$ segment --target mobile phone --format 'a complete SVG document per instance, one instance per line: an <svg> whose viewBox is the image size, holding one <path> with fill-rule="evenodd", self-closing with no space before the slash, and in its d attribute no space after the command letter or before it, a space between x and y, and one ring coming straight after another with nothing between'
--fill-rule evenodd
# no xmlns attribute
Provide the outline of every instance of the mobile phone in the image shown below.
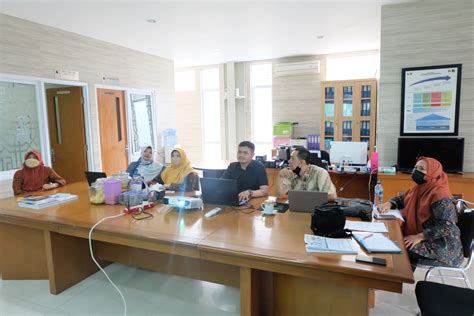
<svg viewBox="0 0 474 316"><path fill-rule="evenodd" d="M374 264L385 266L386 266L386 261L384 258L374 257L362 255L357 255L356 258L356 262L360 262Z"/></svg>

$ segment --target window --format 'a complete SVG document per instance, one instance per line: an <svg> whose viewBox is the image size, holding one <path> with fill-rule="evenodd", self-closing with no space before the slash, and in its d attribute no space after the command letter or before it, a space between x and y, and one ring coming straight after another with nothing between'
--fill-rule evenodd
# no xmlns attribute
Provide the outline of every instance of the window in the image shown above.
<svg viewBox="0 0 474 316"><path fill-rule="evenodd" d="M0 81L0 113L3 113L0 117L0 174L7 178L11 178L15 170L21 168L24 159L24 155L28 150L33 149L41 151L44 159L45 158L44 147L44 135L41 135L41 124L38 112L40 108L38 83L27 83L16 81Z"/></svg>
<svg viewBox="0 0 474 316"><path fill-rule="evenodd" d="M220 100L219 68L213 68L203 69L201 72L201 99L202 113L203 135L203 160L219 160L222 158L221 151Z"/></svg>
<svg viewBox="0 0 474 316"><path fill-rule="evenodd" d="M132 150L132 160L135 160L139 158L141 154L141 147L150 146L156 151L155 142L153 112L152 96L151 93L138 93L132 92L130 95L131 130L132 142L131 141Z"/></svg>
<svg viewBox="0 0 474 316"><path fill-rule="evenodd" d="M327 59L327 71L326 80L338 80L361 79L372 78L377 77L380 63L380 56L375 54L373 55L347 57L336 57Z"/></svg>
<svg viewBox="0 0 474 316"><path fill-rule="evenodd" d="M177 71L175 74L175 92L193 91L196 89L195 76L195 71L193 70L190 70L186 71Z"/></svg>
<svg viewBox="0 0 474 316"><path fill-rule="evenodd" d="M268 158L271 158L271 150L273 146L272 129L272 64L259 64L255 65L252 65L250 71L251 98L252 134L252 139L256 147L255 151L257 155L267 155Z"/></svg>

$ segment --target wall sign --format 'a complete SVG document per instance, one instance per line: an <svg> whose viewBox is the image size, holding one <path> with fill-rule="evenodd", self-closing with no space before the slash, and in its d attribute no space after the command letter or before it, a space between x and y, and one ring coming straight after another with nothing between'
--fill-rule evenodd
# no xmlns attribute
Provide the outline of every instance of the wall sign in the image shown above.
<svg viewBox="0 0 474 316"><path fill-rule="evenodd" d="M448 65L410 68L402 68L402 75L401 119L400 136L425 136L430 135L443 136L458 136L458 131L459 107L462 64L456 64L454 65Z"/></svg>

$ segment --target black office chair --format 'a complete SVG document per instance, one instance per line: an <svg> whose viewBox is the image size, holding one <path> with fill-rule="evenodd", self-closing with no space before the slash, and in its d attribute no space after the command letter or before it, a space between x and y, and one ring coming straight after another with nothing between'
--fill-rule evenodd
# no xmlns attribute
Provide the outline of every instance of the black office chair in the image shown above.
<svg viewBox="0 0 474 316"><path fill-rule="evenodd" d="M470 289L457 287L448 285L425 281L419 281L416 285L415 291L418 304L422 316L448 316L452 315L461 316L467 315L471 316L474 315L474 290Z"/></svg>
<svg viewBox="0 0 474 316"><path fill-rule="evenodd" d="M463 280L468 288L472 289L469 279L466 273L470 267L473 259L472 257L474 246L474 211L468 212L467 211L459 213L458 220L458 224L461 234L461 242L465 259L463 263L458 267L431 266L428 261L424 261L417 265L417 267L423 268L428 270L425 275L425 281L427 281L429 277L433 277L440 278L443 283L445 278ZM461 277L458 276L446 275L441 274L442 271L453 271L461 274ZM432 273L438 271L438 276Z"/></svg>

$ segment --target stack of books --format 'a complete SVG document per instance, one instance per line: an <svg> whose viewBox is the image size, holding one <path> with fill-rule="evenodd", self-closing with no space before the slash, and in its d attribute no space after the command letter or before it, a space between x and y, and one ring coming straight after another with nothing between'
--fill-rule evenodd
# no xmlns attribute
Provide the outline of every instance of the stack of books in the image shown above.
<svg viewBox="0 0 474 316"><path fill-rule="evenodd" d="M77 195L66 193L56 193L58 194L41 196L39 195L30 195L26 196L18 201L18 206L26 208L39 209L78 199Z"/></svg>

